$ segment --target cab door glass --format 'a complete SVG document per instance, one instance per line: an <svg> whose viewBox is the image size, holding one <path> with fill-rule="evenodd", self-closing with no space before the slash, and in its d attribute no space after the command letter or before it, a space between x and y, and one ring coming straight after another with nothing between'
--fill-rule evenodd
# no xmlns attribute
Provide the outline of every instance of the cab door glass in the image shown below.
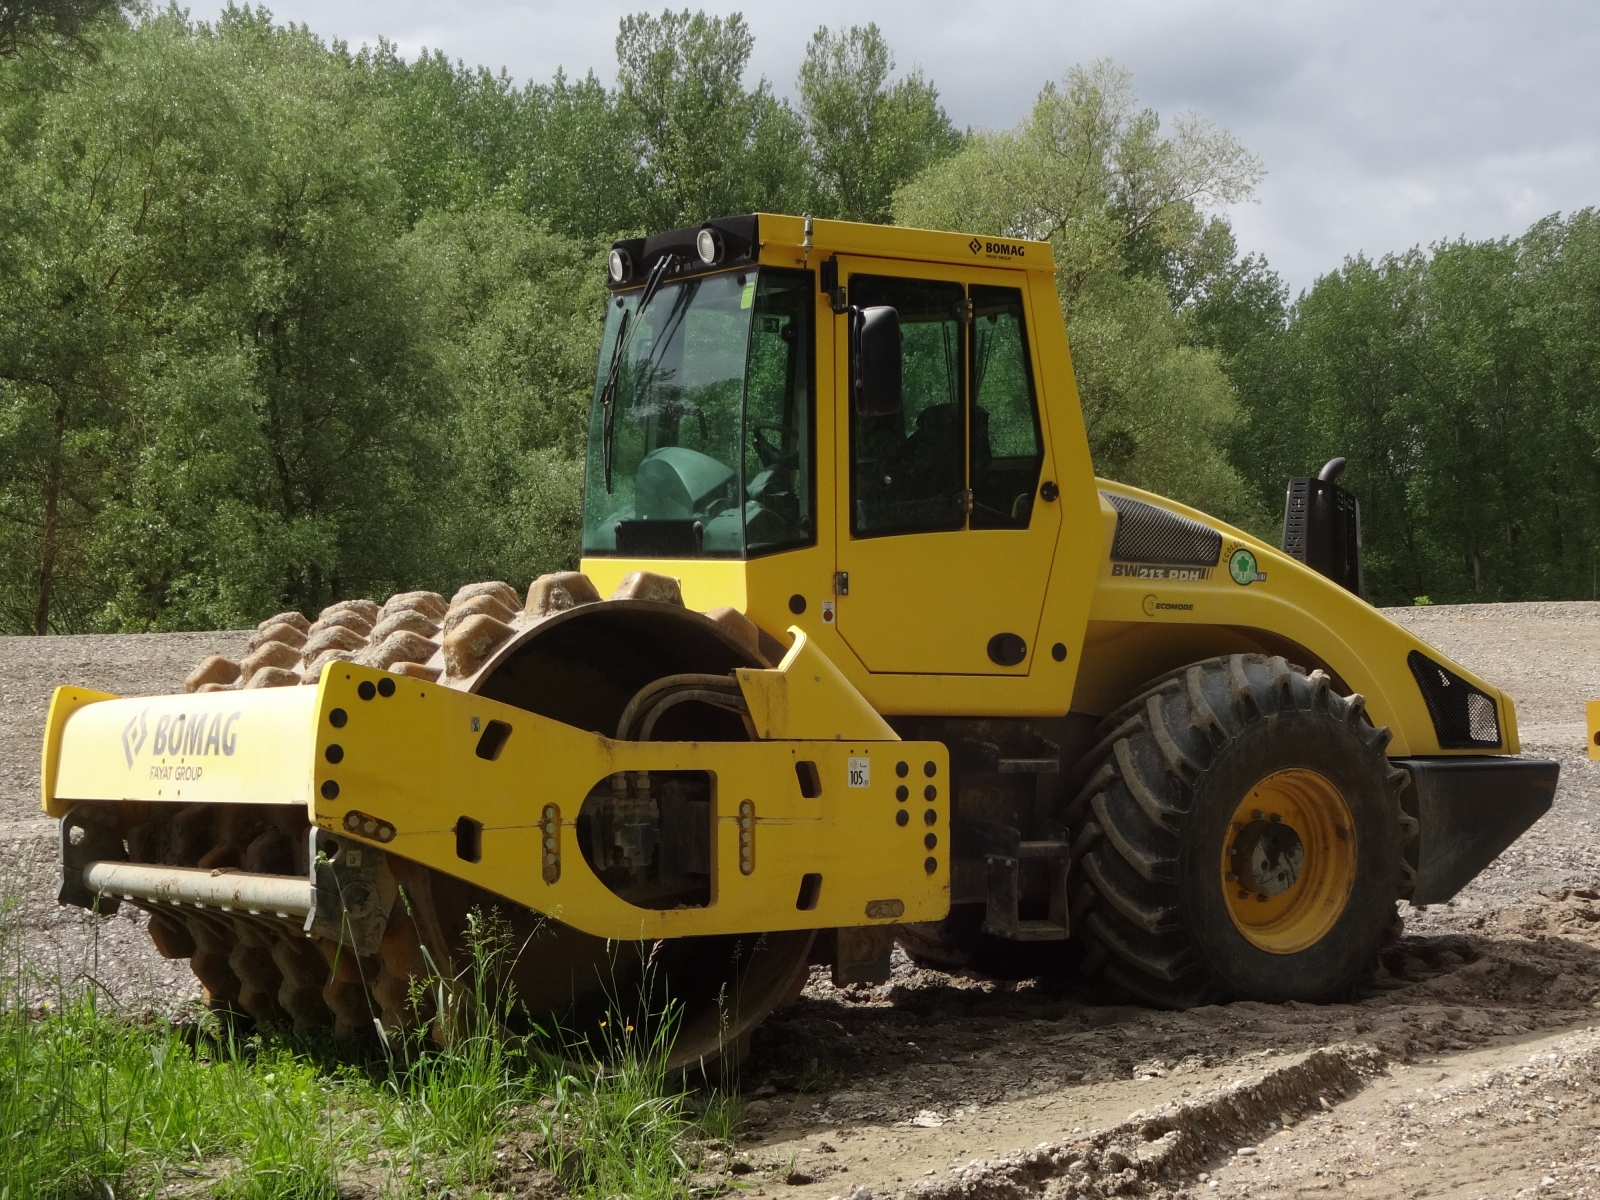
<svg viewBox="0 0 1600 1200"><path fill-rule="evenodd" d="M970 289L972 312L970 471L972 495L971 527L975 529L1027 528L1042 464L1042 441L1025 329L1021 293L1016 289L974 284Z"/></svg>
<svg viewBox="0 0 1600 1200"><path fill-rule="evenodd" d="M851 533L857 537L961 529L966 524L966 434L962 382L965 371L965 332L959 318L965 299L961 284L884 276L853 275L848 286L851 306L890 305L899 312L903 351L903 400L900 412L880 415L860 415L851 407Z"/></svg>
<svg viewBox="0 0 1600 1200"><path fill-rule="evenodd" d="M744 425L744 510L746 553L752 556L814 541L813 381L814 339L812 330L815 287L812 272L763 268L755 284L753 316Z"/></svg>

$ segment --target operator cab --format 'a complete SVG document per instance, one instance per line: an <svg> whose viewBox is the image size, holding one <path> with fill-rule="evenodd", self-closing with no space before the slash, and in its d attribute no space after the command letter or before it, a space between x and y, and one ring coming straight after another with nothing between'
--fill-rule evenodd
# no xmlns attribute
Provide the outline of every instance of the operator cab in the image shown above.
<svg viewBox="0 0 1600 1200"><path fill-rule="evenodd" d="M1060 532L1070 509L1075 542L1098 551L1102 524L1085 452L1074 446L1074 487L1063 496L1044 418L1047 384L1038 336L1056 301L1048 246L754 214L614 243L608 263L611 293L595 381L584 488L583 569L613 588L632 571L653 571L679 578L686 603L704 610L733 606L775 638L795 620L866 687L867 676L905 676L872 696L891 712L938 703L917 681L931 676L1030 675ZM1050 624L1044 661L1061 665L1082 634L1093 578L1068 579L1057 600L1074 614ZM1057 400L1071 403L1070 376L1063 370Z"/></svg>

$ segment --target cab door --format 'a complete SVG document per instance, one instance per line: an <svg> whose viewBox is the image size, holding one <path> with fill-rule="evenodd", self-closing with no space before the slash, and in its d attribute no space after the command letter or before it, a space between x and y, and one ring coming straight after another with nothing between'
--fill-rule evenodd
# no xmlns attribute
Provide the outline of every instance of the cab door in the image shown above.
<svg viewBox="0 0 1600 1200"><path fill-rule="evenodd" d="M1059 524L1060 505L1041 498L1040 487L1052 478L1029 341L1028 293L1021 273L840 257L840 279L853 309L887 304L899 311L903 361L902 402L898 411L863 413L852 399L848 313L836 319L839 469L843 503L837 505L836 623L842 637L870 672L951 675L1027 674L1033 655Z"/></svg>

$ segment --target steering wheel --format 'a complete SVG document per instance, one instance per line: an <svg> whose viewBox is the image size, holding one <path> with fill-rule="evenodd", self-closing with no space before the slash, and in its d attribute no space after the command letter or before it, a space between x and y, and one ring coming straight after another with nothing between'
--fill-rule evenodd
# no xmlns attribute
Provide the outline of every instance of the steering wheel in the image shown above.
<svg viewBox="0 0 1600 1200"><path fill-rule="evenodd" d="M747 425L760 465L769 468L797 467L799 458L798 451L786 453L782 448L782 441L792 438L798 441L800 431L795 427L774 421L754 421ZM769 432L780 435L779 444L775 445L764 435Z"/></svg>

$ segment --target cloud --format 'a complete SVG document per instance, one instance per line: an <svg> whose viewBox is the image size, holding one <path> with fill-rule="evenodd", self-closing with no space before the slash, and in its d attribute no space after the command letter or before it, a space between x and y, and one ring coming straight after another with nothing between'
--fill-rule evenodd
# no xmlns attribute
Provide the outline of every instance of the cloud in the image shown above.
<svg viewBox="0 0 1600 1200"><path fill-rule="evenodd" d="M1517 234L1538 217L1600 202L1600 9L1570 0L1526 0L1514 5L1347 0L1339 3L1252 3L1245 0L992 1L823 0L808 6L706 4L707 11L743 11L756 37L754 68L787 94L813 28L877 21L903 69L919 65L938 86L957 124L1004 128L1022 119L1041 86L1073 64L1108 56L1131 69L1142 99L1166 114L1192 109L1227 127L1263 159L1269 173L1256 202L1231 212L1243 248L1261 252L1298 290L1358 251L1372 256L1462 235L1478 238ZM409 56L426 46L527 79L547 79L559 65L579 76L591 68L611 79L617 19L644 4L466 3L285 0L274 13L355 45L385 36Z"/></svg>

